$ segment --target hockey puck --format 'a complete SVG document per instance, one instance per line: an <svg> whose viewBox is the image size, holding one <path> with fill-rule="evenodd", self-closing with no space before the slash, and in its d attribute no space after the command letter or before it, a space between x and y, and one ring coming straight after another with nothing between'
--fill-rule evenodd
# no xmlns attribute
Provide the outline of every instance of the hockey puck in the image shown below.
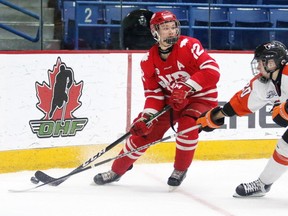
<svg viewBox="0 0 288 216"><path fill-rule="evenodd" d="M38 184L39 182L39 180L34 176L32 176L30 180L33 184Z"/></svg>

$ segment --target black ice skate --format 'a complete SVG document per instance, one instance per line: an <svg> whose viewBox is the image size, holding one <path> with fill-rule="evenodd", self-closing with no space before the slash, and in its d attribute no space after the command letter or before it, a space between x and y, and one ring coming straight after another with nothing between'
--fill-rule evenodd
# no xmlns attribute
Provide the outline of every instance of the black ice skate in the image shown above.
<svg viewBox="0 0 288 216"><path fill-rule="evenodd" d="M237 185L236 192L233 196L234 197L260 197L265 196L266 193L270 191L271 187L272 184L268 185L266 185L259 179L255 180L255 181L247 183L243 183L238 186Z"/></svg>
<svg viewBox="0 0 288 216"><path fill-rule="evenodd" d="M170 186L170 190L172 190L179 186L180 186L180 185L186 176L187 170L183 171L179 171L175 169L174 170L168 180L167 184Z"/></svg>
<svg viewBox="0 0 288 216"><path fill-rule="evenodd" d="M102 173L97 174L94 178L94 182L98 185L103 185L108 183L115 182L119 181L121 176L117 174L111 170L110 171Z"/></svg>

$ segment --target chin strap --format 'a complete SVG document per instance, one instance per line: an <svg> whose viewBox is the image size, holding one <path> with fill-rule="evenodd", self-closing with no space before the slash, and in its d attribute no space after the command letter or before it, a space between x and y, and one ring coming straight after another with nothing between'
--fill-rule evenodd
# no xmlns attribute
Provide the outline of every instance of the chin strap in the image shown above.
<svg viewBox="0 0 288 216"><path fill-rule="evenodd" d="M272 75L274 71L272 72L270 72L270 74L269 78L272 79Z"/></svg>
<svg viewBox="0 0 288 216"><path fill-rule="evenodd" d="M173 48L173 46L171 46L165 50L163 50L159 45L158 50L160 54L167 54L171 52Z"/></svg>

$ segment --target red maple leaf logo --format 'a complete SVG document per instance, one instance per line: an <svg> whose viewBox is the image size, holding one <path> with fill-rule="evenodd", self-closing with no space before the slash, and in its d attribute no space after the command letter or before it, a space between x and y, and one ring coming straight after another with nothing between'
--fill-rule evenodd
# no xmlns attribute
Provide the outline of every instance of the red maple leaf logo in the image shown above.
<svg viewBox="0 0 288 216"><path fill-rule="evenodd" d="M41 85L40 83L36 82L36 87L37 97L39 101L36 106L41 111L46 115L41 119L46 120L52 119L55 120L76 118L71 114L83 104L79 100L82 93L83 81L76 83L74 79L74 71L70 68L66 67L65 63L62 62L59 56L56 63L53 67L53 70L48 70L48 75L49 81L48 85L44 80ZM57 82L60 83L61 79L56 76L60 77L59 73L60 74L62 68L65 68L65 72L69 72L67 76L67 85L65 80L64 91L61 92L61 98L56 90ZM55 102L57 98L59 103L55 103ZM59 102L60 97L60 104Z"/></svg>

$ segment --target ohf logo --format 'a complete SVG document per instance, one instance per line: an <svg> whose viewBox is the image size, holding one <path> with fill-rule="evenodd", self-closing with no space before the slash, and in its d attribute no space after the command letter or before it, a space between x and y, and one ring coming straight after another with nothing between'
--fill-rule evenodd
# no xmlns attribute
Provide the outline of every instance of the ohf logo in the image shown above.
<svg viewBox="0 0 288 216"><path fill-rule="evenodd" d="M55 65L54 65L52 70L48 70L48 81L36 82L35 86L36 88L36 95L38 99L38 103L36 105L37 109L41 111L44 115L40 120L30 120L29 122L32 132L36 134L39 138L60 137L75 136L77 131L82 131L87 123L89 118L76 118L73 114L77 109L81 107L82 103L80 100L82 93L84 82L82 81L77 82L75 78L74 70L61 61L60 57L58 57Z"/></svg>
<svg viewBox="0 0 288 216"><path fill-rule="evenodd" d="M73 119L61 121L61 120L54 121L48 120L41 121L33 120L29 122L32 130L39 138L59 137L61 136L62 137L75 136L76 132L78 131L82 131L86 124L87 124L88 120L87 118L80 118L76 119Z"/></svg>

